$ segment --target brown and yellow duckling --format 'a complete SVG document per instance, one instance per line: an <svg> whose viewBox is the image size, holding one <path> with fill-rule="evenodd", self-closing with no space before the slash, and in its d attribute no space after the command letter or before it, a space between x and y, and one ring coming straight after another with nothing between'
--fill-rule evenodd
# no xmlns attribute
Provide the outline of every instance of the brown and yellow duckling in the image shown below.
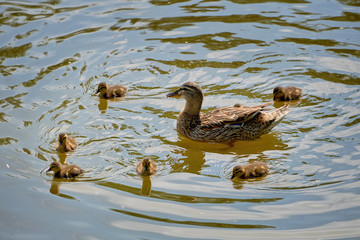
<svg viewBox="0 0 360 240"><path fill-rule="evenodd" d="M96 94L100 94L99 95L100 98L109 99L117 97L122 97L126 94L127 88L121 85L109 85L106 83L104 82L102 82L98 84L98 88Z"/></svg>
<svg viewBox="0 0 360 240"><path fill-rule="evenodd" d="M273 99L276 100L281 101L285 101L298 100L302 95L302 89L293 86L285 87L277 86L279 87L274 88L273 93Z"/></svg>
<svg viewBox="0 0 360 240"><path fill-rule="evenodd" d="M267 165L263 163L259 162L253 162L255 163L251 163L244 166L240 165L235 166L233 169L233 173L231 179L237 178L240 179L244 179L258 177L262 176L268 173L269 171L269 169Z"/></svg>
<svg viewBox="0 0 360 240"><path fill-rule="evenodd" d="M259 138L260 136L269 132L281 121L290 110L287 105L280 108L274 111L267 111L263 109L272 102L253 107L224 107L215 109L204 114L200 113L203 100L203 93L200 87L195 82L185 82L179 89L174 92L167 94L168 97L179 97L185 99L186 103L177 120L177 131L182 135L196 141L211 142L230 143L241 140L251 140Z"/></svg>
<svg viewBox="0 0 360 240"><path fill-rule="evenodd" d="M73 151L76 149L77 145L76 140L72 137L69 136L65 133L60 133L58 138L58 142L56 148L57 151L60 152L66 152Z"/></svg>
<svg viewBox="0 0 360 240"><path fill-rule="evenodd" d="M137 164L137 168L136 170L139 175L144 176L148 176L156 174L157 170L157 166L156 163L149 158L144 158Z"/></svg>
<svg viewBox="0 0 360 240"><path fill-rule="evenodd" d="M52 171L54 172L54 175L52 175L56 178L72 178L84 173L84 170L82 169L78 166L74 164L68 165L63 165L59 162L54 161L54 162L51 163L49 168L47 171L47 172Z"/></svg>

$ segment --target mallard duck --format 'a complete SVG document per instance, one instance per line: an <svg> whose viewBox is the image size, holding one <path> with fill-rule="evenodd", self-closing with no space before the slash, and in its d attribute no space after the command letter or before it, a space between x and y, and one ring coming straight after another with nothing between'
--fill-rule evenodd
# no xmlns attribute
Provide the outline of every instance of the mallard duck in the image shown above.
<svg viewBox="0 0 360 240"><path fill-rule="evenodd" d="M77 144L74 138L69 136L65 133L60 133L58 138L58 142L56 148L57 151L60 152L67 152L75 150L77 146Z"/></svg>
<svg viewBox="0 0 360 240"><path fill-rule="evenodd" d="M117 97L121 97L124 96L127 90L127 88L121 85L108 85L107 83L103 82L102 82L98 84L98 88L96 93L97 95L98 93L100 98L109 99Z"/></svg>
<svg viewBox="0 0 360 240"><path fill-rule="evenodd" d="M157 167L156 163L149 158L144 158L137 164L137 168L136 170L139 175L145 176L149 176L157 173Z"/></svg>
<svg viewBox="0 0 360 240"><path fill-rule="evenodd" d="M57 178L72 178L84 173L84 170L82 169L78 166L73 164L69 165L63 165L59 162L58 162L55 161L50 164L50 168L47 171L47 172L52 171L54 172L54 177Z"/></svg>
<svg viewBox="0 0 360 240"><path fill-rule="evenodd" d="M287 87L283 87L279 86L273 89L273 98L274 100L285 101L297 100L298 99L302 96L302 89L295 87L291 86Z"/></svg>
<svg viewBox="0 0 360 240"><path fill-rule="evenodd" d="M255 163L251 163L244 166L240 165L235 166L233 169L233 173L231 179L238 178L246 179L247 178L259 177L264 175L268 173L269 171L269 169L267 165L263 163L259 162L253 162Z"/></svg>
<svg viewBox="0 0 360 240"><path fill-rule="evenodd" d="M177 131L182 135L196 141L210 142L229 143L240 140L251 140L259 138L260 136L269 132L273 128L280 123L280 122L290 110L287 105L280 108L275 111L267 111L263 108L267 106L272 102L253 107L248 107L244 106L238 107L224 107L213 110L204 114L200 114L203 98L203 93L200 87L195 82L185 82L177 91L167 94L167 97L180 97L186 100L185 106L178 116L177 123Z"/></svg>

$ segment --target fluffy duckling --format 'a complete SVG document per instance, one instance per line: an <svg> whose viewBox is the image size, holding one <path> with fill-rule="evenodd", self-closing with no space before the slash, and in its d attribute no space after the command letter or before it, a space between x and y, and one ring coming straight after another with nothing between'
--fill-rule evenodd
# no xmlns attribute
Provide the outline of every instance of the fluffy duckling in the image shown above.
<svg viewBox="0 0 360 240"><path fill-rule="evenodd" d="M289 87L283 87L279 86L273 89L273 98L274 100L285 101L297 100L298 99L302 96L302 89L295 87L291 86Z"/></svg>
<svg viewBox="0 0 360 240"><path fill-rule="evenodd" d="M281 122L281 121L290 110L287 105L280 108L274 111L268 111L263 109L272 102L253 107L224 107L215 109L204 114L200 113L203 100L203 93L201 88L194 82L185 82L179 89L174 92L167 94L167 97L179 97L185 99L186 103L177 120L177 131L182 135L196 141L226 143L230 144L236 141L243 140L251 140L259 138L260 136L269 132Z"/></svg>
<svg viewBox="0 0 360 240"><path fill-rule="evenodd" d="M269 169L267 165L263 163L259 162L253 162L255 163L251 163L244 166L240 165L235 166L233 169L233 173L231 179L238 178L246 179L247 178L259 177L264 175L268 173L269 171Z"/></svg>
<svg viewBox="0 0 360 240"><path fill-rule="evenodd" d="M60 152L67 152L76 150L77 144L74 138L69 136L65 133L60 133L59 135L58 142L56 148L57 151Z"/></svg>
<svg viewBox="0 0 360 240"><path fill-rule="evenodd" d="M127 88L121 85L108 85L107 83L103 82L102 82L98 84L98 88L96 93L97 95L98 93L100 98L109 99L117 97L121 97L124 96L127 90Z"/></svg>
<svg viewBox="0 0 360 240"><path fill-rule="evenodd" d="M233 105L235 106L233 107L243 107L241 104L237 103Z"/></svg>
<svg viewBox="0 0 360 240"><path fill-rule="evenodd" d="M138 174L144 176L148 176L156 174L157 170L157 166L156 163L149 158L144 158L137 164L137 168L136 170Z"/></svg>
<svg viewBox="0 0 360 240"><path fill-rule="evenodd" d="M72 178L84 173L84 170L82 169L78 166L73 164L69 165L63 165L59 162L58 162L55 161L50 164L50 168L47 171L47 172L52 171L54 172L54 175L52 175L56 178Z"/></svg>

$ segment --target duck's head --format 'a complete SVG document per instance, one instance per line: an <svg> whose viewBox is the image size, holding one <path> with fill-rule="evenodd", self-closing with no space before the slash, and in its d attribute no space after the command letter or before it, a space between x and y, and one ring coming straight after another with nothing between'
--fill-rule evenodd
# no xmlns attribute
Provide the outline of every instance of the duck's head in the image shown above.
<svg viewBox="0 0 360 240"><path fill-rule="evenodd" d="M244 166L238 165L233 168L233 173L231 179L233 179L237 177L241 177L245 172Z"/></svg>
<svg viewBox="0 0 360 240"><path fill-rule="evenodd" d="M102 82L98 84L98 88L96 92L96 94L101 93L102 93L106 92L108 88L108 84L104 82Z"/></svg>
<svg viewBox="0 0 360 240"><path fill-rule="evenodd" d="M199 101L200 99L202 102L203 98L203 94L202 90L199 85L193 82L185 82L179 89L173 92L167 94L167 97L177 97L185 99L187 101L195 100Z"/></svg>
<svg viewBox="0 0 360 240"><path fill-rule="evenodd" d="M55 161L51 163L49 169L48 168L47 172L52 171L55 173L60 171L61 167L61 163Z"/></svg>
<svg viewBox="0 0 360 240"><path fill-rule="evenodd" d="M152 160L149 158L145 158L142 160L142 164L143 166L145 171L148 171L153 168Z"/></svg>
<svg viewBox="0 0 360 240"><path fill-rule="evenodd" d="M66 133L60 133L59 136L59 144L62 145L64 143L65 144L67 140L68 137Z"/></svg>
<svg viewBox="0 0 360 240"><path fill-rule="evenodd" d="M280 86L279 86L275 88L274 87L273 94L274 100L277 99L282 98L285 94L284 88Z"/></svg>

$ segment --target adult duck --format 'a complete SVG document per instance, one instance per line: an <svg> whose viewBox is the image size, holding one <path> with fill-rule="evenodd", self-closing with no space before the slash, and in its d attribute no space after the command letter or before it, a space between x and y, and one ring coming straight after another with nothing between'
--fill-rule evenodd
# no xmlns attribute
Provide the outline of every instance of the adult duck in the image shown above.
<svg viewBox="0 0 360 240"><path fill-rule="evenodd" d="M200 113L203 100L203 93L199 85L193 82L186 82L177 90L166 95L169 97L179 97L185 99L186 103L184 108L180 113L177 120L177 131L182 135L196 141L226 143L230 144L236 141L243 140L251 140L259 138L260 136L269 132L281 121L290 110L287 105L280 108L274 111L268 111L265 107L271 104L271 102L253 107L248 107L244 106L238 107L226 107L218 108L204 114Z"/></svg>

